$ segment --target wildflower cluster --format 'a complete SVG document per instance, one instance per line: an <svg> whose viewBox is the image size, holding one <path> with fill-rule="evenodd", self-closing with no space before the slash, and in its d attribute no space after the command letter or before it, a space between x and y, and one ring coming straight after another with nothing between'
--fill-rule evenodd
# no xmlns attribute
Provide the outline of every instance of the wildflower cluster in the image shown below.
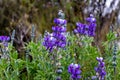
<svg viewBox="0 0 120 80"><path fill-rule="evenodd" d="M68 67L68 71L71 75L71 77L73 80L77 80L81 78L81 77L80 73L81 75L80 65L79 64L75 64L71 63Z"/></svg>
<svg viewBox="0 0 120 80"><path fill-rule="evenodd" d="M54 23L57 25L52 27L53 32L51 34L49 33L45 36L43 44L46 48L48 50L51 52L54 48L59 48L57 47L64 48L66 45L66 36L65 35L66 29L65 24L66 26L67 22L65 19L55 18L54 21Z"/></svg>
<svg viewBox="0 0 120 80"><path fill-rule="evenodd" d="M0 36L0 68L1 66L0 73L0 79L2 80L6 79L9 80L26 80L24 79L33 80L61 80L81 80L79 79L86 80L118 80L120 79L119 74L120 74L118 70L119 70L117 66L120 66L120 65L117 61L117 54L119 54L117 42L116 40L113 48L112 46L113 52L112 56L113 55L112 59L114 71L114 75L113 76L113 71L111 71L111 65L107 64L105 67L105 63L102 57L97 57L96 59L96 56L98 56L100 52L97 45L96 46L92 46L91 42L93 42L93 37L88 37L91 36L95 36L96 20L93 16L94 15L90 15L90 17L86 18L86 24L85 24L78 22L76 23L77 27L74 31L77 33L77 37L72 33L66 33L66 26L67 22L64 18L64 15L62 11L59 11L58 15L59 17L54 19L54 21L53 21L55 25L51 27L52 29L52 33L46 32L45 31L44 38L40 35L39 39L36 42L35 37L35 28L34 24L32 27L31 34L31 42L25 44L25 46L21 39L21 41L17 41L17 46L16 43L16 39L14 38L20 39L14 36L17 35L14 29L10 38L10 36ZM107 51L108 55L104 55L106 63L110 63L111 61L110 56L111 58L111 49L110 52L107 48L109 47L109 42L114 43L112 42L118 38L114 38L114 33L111 33L107 35L108 39L109 40L104 43L105 44L100 46L107 47L104 51ZM98 66L90 65L94 63L95 63L98 62ZM81 36L78 40L79 34L86 35L88 36ZM43 46L50 52L48 53L44 50ZM20 49L16 50L17 47L18 49L21 44ZM76 63L82 63L82 68L81 65ZM92 75L94 74L94 69L96 74L97 75ZM9 41L9 46L6 45L7 42L7 45ZM64 50L61 49L63 48ZM108 74L106 73L109 72Z"/></svg>
<svg viewBox="0 0 120 80"><path fill-rule="evenodd" d="M86 20L87 24L85 24L78 22L76 24L77 28L73 31L76 33L82 34L82 35L95 36L96 24L96 20L92 14L91 13L90 17L86 18Z"/></svg>
<svg viewBox="0 0 120 80"><path fill-rule="evenodd" d="M105 67L105 63L103 62L103 58L101 57L99 58L98 56L96 59L98 62L98 67L95 67L96 75L98 76L99 80L104 80L104 78L106 74Z"/></svg>

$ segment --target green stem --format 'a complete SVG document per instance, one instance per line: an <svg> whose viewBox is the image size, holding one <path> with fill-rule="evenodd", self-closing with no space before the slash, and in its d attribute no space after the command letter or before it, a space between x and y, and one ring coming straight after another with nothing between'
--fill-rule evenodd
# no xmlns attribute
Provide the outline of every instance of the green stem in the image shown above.
<svg viewBox="0 0 120 80"><path fill-rule="evenodd" d="M29 59L28 61L28 54L26 54L26 63L27 75L27 79L30 80L30 74L29 76L30 71L29 73L29 69L28 65L29 67L28 63Z"/></svg>

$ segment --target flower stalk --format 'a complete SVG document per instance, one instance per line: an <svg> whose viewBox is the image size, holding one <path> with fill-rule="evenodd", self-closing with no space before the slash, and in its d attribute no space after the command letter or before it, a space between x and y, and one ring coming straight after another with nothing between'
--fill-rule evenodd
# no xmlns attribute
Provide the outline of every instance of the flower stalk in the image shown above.
<svg viewBox="0 0 120 80"><path fill-rule="evenodd" d="M114 76L114 80L116 80L116 67L117 65L116 61L117 49L117 43L115 41L114 45L113 54L113 64Z"/></svg>

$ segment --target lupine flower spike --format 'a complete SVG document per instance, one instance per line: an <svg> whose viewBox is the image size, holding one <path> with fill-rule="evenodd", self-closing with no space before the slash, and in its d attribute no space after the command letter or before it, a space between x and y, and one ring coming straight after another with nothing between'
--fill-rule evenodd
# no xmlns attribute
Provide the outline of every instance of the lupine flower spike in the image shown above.
<svg viewBox="0 0 120 80"><path fill-rule="evenodd" d="M0 40L2 47L0 47L1 49L1 53L2 51L3 55L6 55L7 52L6 47L8 46L8 42L10 39L10 37L8 36L0 36Z"/></svg>
<svg viewBox="0 0 120 80"><path fill-rule="evenodd" d="M15 30L13 30L11 37L11 45L13 45L13 43L15 35Z"/></svg>
<svg viewBox="0 0 120 80"><path fill-rule="evenodd" d="M79 64L75 64L71 63L68 67L68 71L70 74L72 79L75 80L79 80L81 77L80 73L81 75L80 65Z"/></svg>
<svg viewBox="0 0 120 80"><path fill-rule="evenodd" d="M114 76L116 73L116 69L117 63L116 65L116 60L117 48L117 43L114 43L114 47L113 54L113 64L114 72Z"/></svg>
<svg viewBox="0 0 120 80"><path fill-rule="evenodd" d="M10 39L10 37L8 36L0 36L0 42L2 42L2 43L6 48L8 44L8 42Z"/></svg>
<svg viewBox="0 0 120 80"><path fill-rule="evenodd" d="M96 60L98 61L98 65L99 66L95 67L96 74L99 80L104 80L105 78L106 73L105 68L105 62L103 62L103 58L101 57L97 57Z"/></svg>
<svg viewBox="0 0 120 80"><path fill-rule="evenodd" d="M64 18L66 17L65 16L62 10L61 9L58 13L58 18L54 19L54 22L57 26L52 27L53 33L53 34L56 38L58 40L57 43L58 43L57 46L59 48L64 48L66 45L66 35L65 37L66 27L67 22ZM57 80L62 80L61 76L59 75L62 73L62 69L59 61L59 59L56 64L57 66L57 68L56 72L58 75L56 79ZM59 57L60 57L60 55L56 56ZM57 65L58 63L60 65Z"/></svg>
<svg viewBox="0 0 120 80"><path fill-rule="evenodd" d="M9 59L8 50L7 52L8 48L7 49L8 45L8 41L10 40L10 37L8 36L0 36L0 41L3 45L3 47L1 49L2 53L3 53L1 58L8 59Z"/></svg>
<svg viewBox="0 0 120 80"><path fill-rule="evenodd" d="M52 55L56 57L55 58L57 57L57 53L60 48L65 48L66 44L66 38L65 34L66 30L66 26L67 22L64 18L64 14L62 10L61 9L58 13L58 18L55 18L54 20L54 24L55 22L56 26L54 26L53 25L52 30L54 32L50 33L47 32L44 37L44 41L43 44L50 53L54 53L52 52L57 50L57 52L56 52ZM56 79L57 80L61 80L61 78L60 74L62 73L62 69L59 67L61 66L60 64L58 68L58 66L56 66L57 68L56 73L58 73L58 75ZM55 64L59 63L59 60L58 63L56 59L54 59L54 63L55 61L54 65Z"/></svg>
<svg viewBox="0 0 120 80"><path fill-rule="evenodd" d="M77 28L74 30L74 34L75 33L83 35L87 35L91 37L95 36L96 24L96 20L92 14L90 14L90 17L86 18L86 20L87 24L85 24L78 22L76 24Z"/></svg>
<svg viewBox="0 0 120 80"><path fill-rule="evenodd" d="M36 26L32 25L31 37L31 41L34 41L35 33L35 27Z"/></svg>
<svg viewBox="0 0 120 80"><path fill-rule="evenodd" d="M52 52L54 48L64 48L66 45L66 36L64 35L66 31L66 27L63 26L68 22L66 20L58 18L56 18L55 17L54 22L57 26L54 26L52 27L53 33L49 34L51 33L47 33L47 34L44 38L44 40L43 45L47 48L45 49L49 50L49 52ZM59 15L60 17L60 12Z"/></svg>
<svg viewBox="0 0 120 80"><path fill-rule="evenodd" d="M38 38L37 42L41 42L42 40L42 35L40 34Z"/></svg>

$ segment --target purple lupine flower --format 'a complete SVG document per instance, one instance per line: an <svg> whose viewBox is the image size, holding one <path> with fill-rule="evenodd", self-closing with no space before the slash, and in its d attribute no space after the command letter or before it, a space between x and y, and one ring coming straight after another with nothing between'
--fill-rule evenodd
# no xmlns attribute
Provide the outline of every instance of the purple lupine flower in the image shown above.
<svg viewBox="0 0 120 80"><path fill-rule="evenodd" d="M64 27L57 26L53 26L52 29L54 32L66 32L66 28Z"/></svg>
<svg viewBox="0 0 120 80"><path fill-rule="evenodd" d="M79 64L75 64L71 63L68 67L68 71L71 75L71 78L74 80L79 80L81 77L80 73L81 75L80 65Z"/></svg>
<svg viewBox="0 0 120 80"><path fill-rule="evenodd" d="M97 57L96 59L98 62L98 66L96 67L95 68L96 73L99 79L100 80L104 80L106 74L105 67L105 63L103 62L103 58L101 57Z"/></svg>
<svg viewBox="0 0 120 80"><path fill-rule="evenodd" d="M61 26L54 26L56 27L52 27L54 28L53 31L53 35L57 40L56 46L59 47L64 48L66 45L66 37L64 33L66 32L66 27L61 27L63 26L59 27ZM55 30L56 30L56 31L55 32Z"/></svg>
<svg viewBox="0 0 120 80"><path fill-rule="evenodd" d="M85 25L81 23L77 22L76 24L77 28L73 31L76 33L83 34L85 34Z"/></svg>
<svg viewBox="0 0 120 80"><path fill-rule="evenodd" d="M0 41L3 42L8 42L10 39L10 37L8 36L0 36Z"/></svg>
<svg viewBox="0 0 120 80"><path fill-rule="evenodd" d="M59 24L64 25L68 22L64 19L56 18L54 19L54 23L58 25Z"/></svg>
<svg viewBox="0 0 120 80"><path fill-rule="evenodd" d="M89 30L89 26L86 24L84 24L84 34L87 35L88 35Z"/></svg>
<svg viewBox="0 0 120 80"><path fill-rule="evenodd" d="M6 48L8 45L8 41L10 41L10 37L8 36L0 36L0 42L2 42L2 43Z"/></svg>
<svg viewBox="0 0 120 80"><path fill-rule="evenodd" d="M47 34L44 38L44 40L43 44L46 48L48 50L51 52L53 49L54 48L55 48L57 40L55 40L57 39L53 37L53 34Z"/></svg>
<svg viewBox="0 0 120 80"><path fill-rule="evenodd" d="M86 21L89 23L85 24L78 22L76 24L77 28L73 31L76 33L82 34L83 35L87 35L93 37L91 36L95 36L96 24L96 20L92 14L91 13L90 17L86 18Z"/></svg>
<svg viewBox="0 0 120 80"><path fill-rule="evenodd" d="M86 21L91 23L95 23L96 21L96 20L93 15L94 14L90 14L90 17L86 18Z"/></svg>
<svg viewBox="0 0 120 80"><path fill-rule="evenodd" d="M86 20L88 23L89 28L88 32L88 36L95 36L96 24L96 20L92 14L90 14L90 17L86 18Z"/></svg>

